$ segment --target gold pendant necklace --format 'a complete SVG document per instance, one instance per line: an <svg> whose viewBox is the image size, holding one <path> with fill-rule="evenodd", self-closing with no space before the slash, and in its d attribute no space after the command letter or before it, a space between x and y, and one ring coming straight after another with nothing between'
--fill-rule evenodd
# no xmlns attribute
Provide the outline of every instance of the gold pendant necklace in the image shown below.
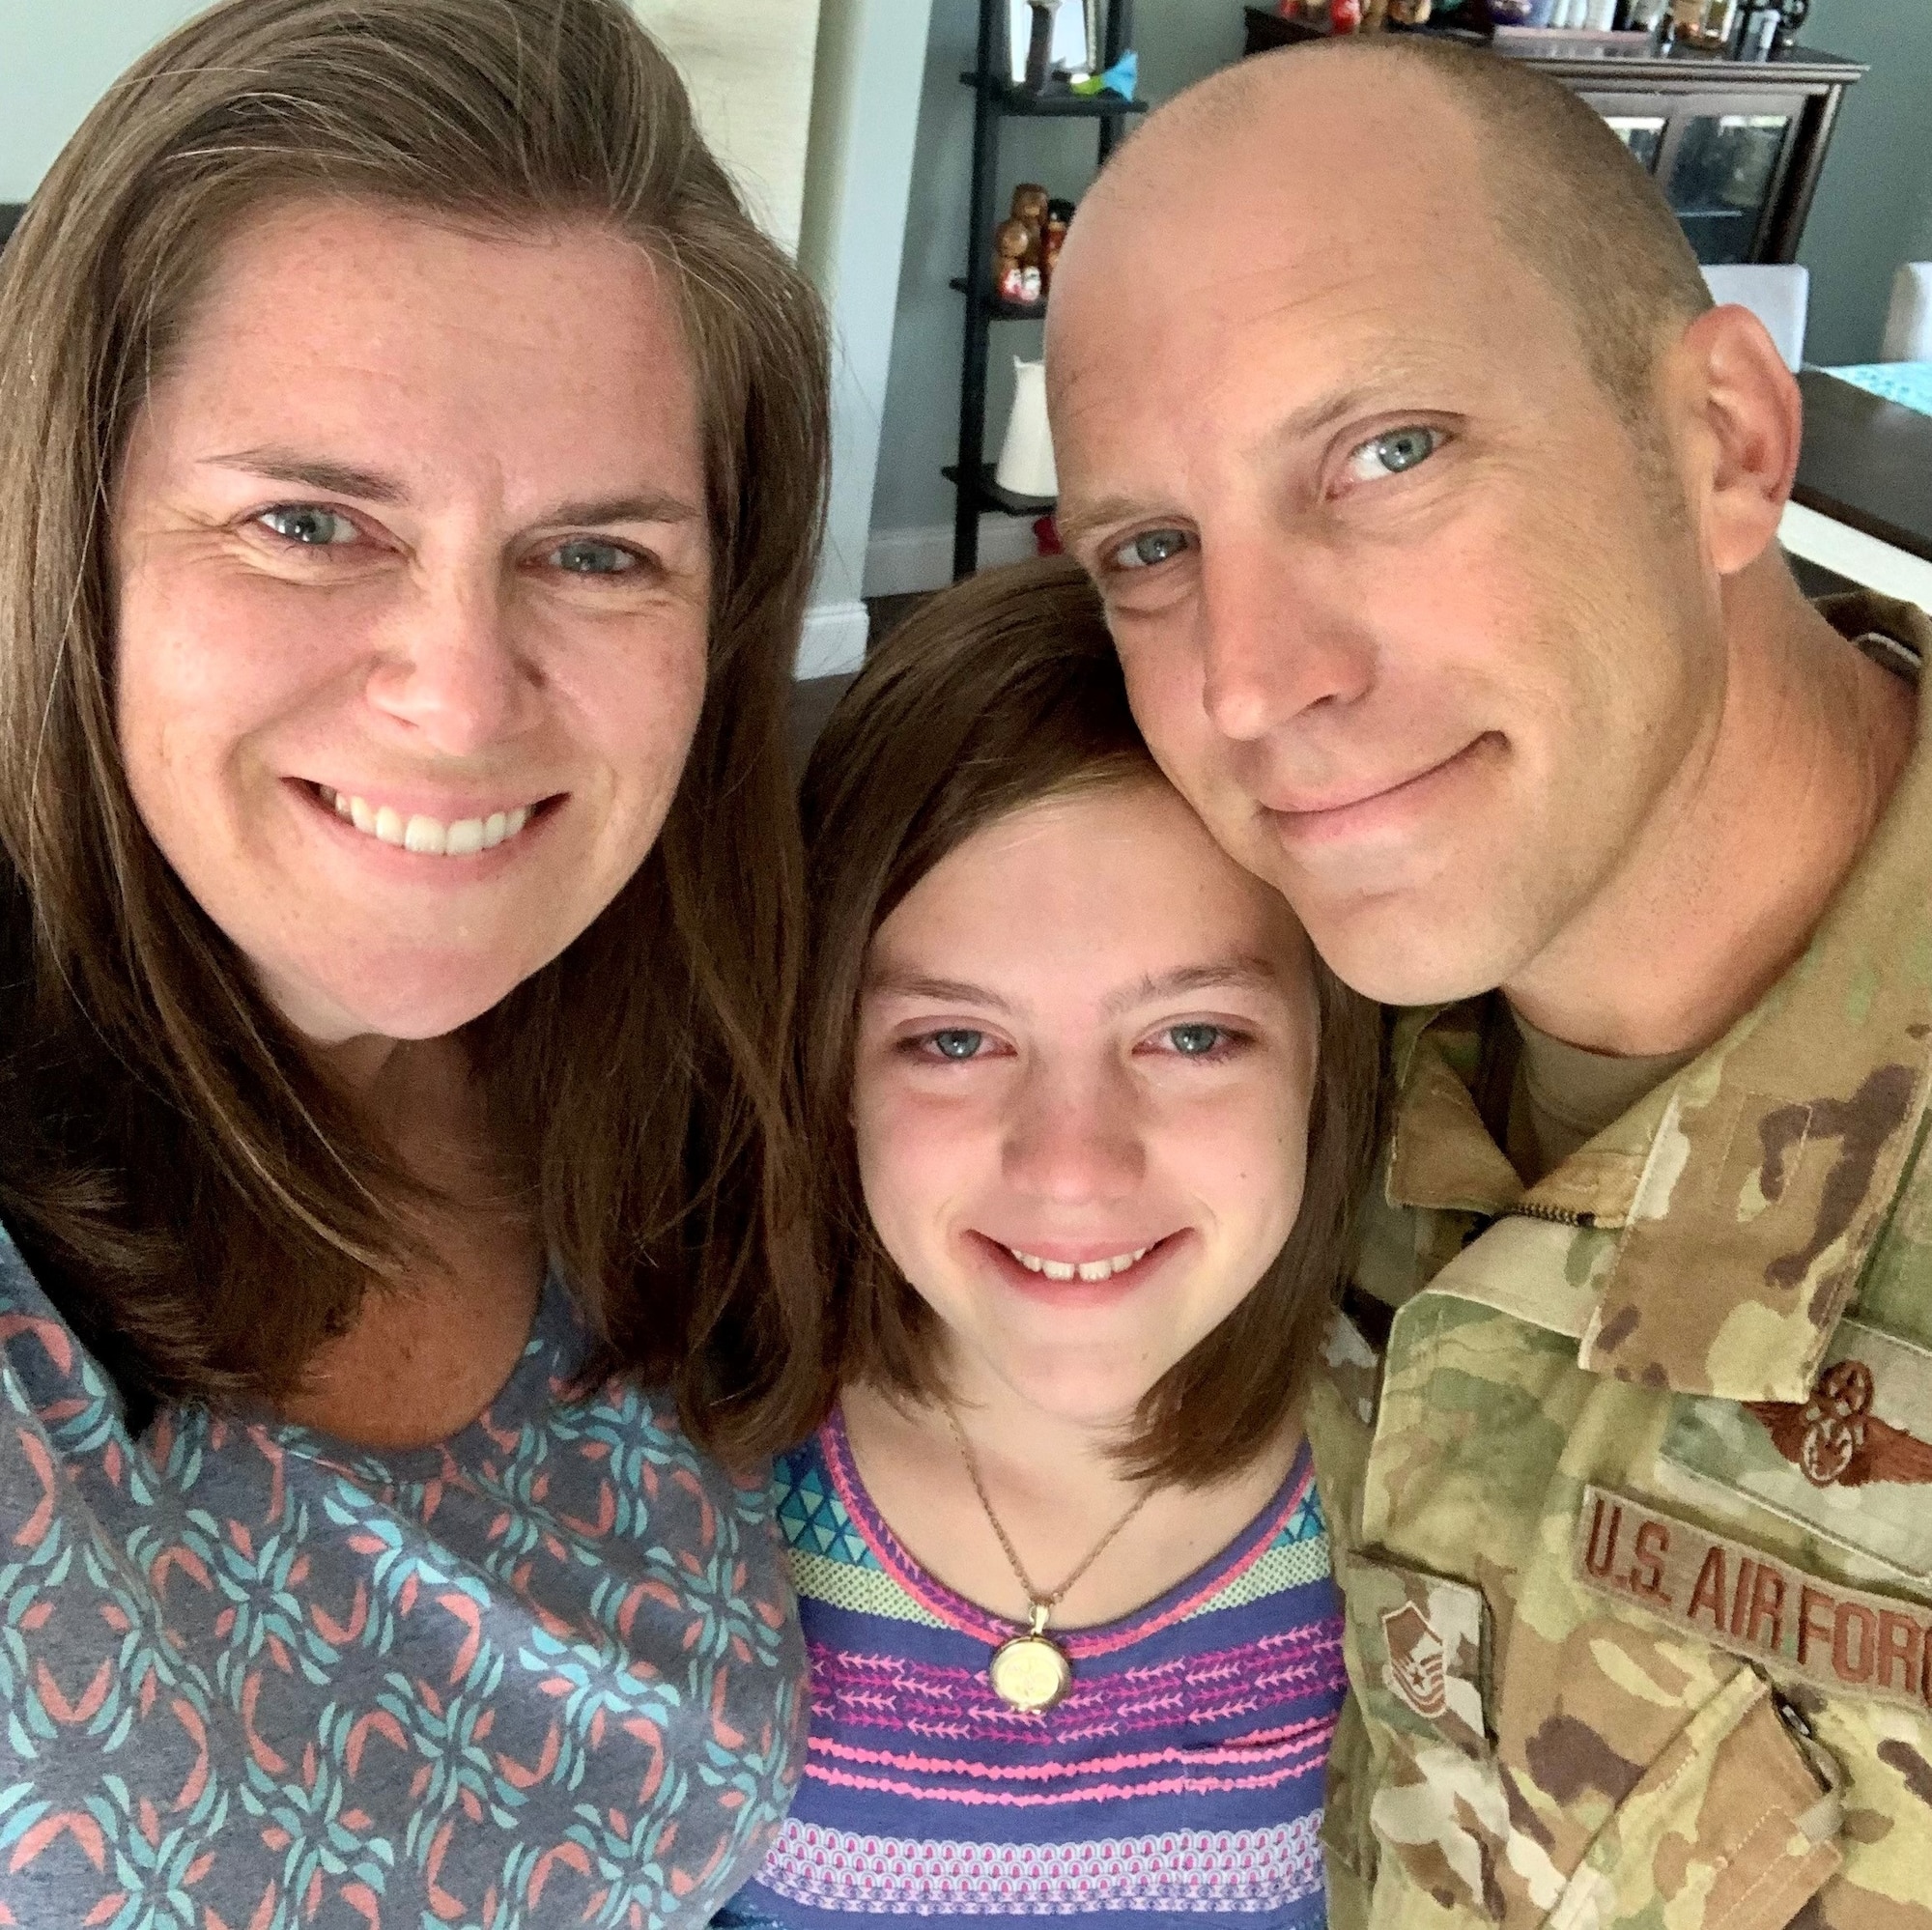
<svg viewBox="0 0 1932 1930"><path fill-rule="evenodd" d="M973 1487L988 1521L1030 1604L1027 1631L1001 1643L990 1660L987 1676L994 1690L1009 1707L1025 1714L1042 1714L1060 1702L1072 1687L1074 1669L1064 1648L1046 1632L1051 1612L1152 1496L1152 1487L1143 1491L1055 1591L1042 1594L1031 1581L1013 1545L995 1513L964 1433L949 1402L943 1407Z"/></svg>

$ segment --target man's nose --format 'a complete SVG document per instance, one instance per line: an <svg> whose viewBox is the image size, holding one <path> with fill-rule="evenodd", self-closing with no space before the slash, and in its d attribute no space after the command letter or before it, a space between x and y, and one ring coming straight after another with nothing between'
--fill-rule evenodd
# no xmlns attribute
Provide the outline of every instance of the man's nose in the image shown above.
<svg viewBox="0 0 1932 1930"><path fill-rule="evenodd" d="M1021 1091L1006 1135L1004 1161L1007 1180L1027 1195L1055 1205L1079 1206L1117 1200L1132 1192L1146 1178L1147 1161L1134 1098L1125 1079L1047 1066L1032 1070Z"/></svg>
<svg viewBox="0 0 1932 1930"><path fill-rule="evenodd" d="M409 726L421 749L447 757L470 757L518 733L530 720L541 679L530 658L517 606L516 583L494 562L449 563L412 578L411 593L388 614L366 691L376 709Z"/></svg>
<svg viewBox="0 0 1932 1930"><path fill-rule="evenodd" d="M1204 591L1200 606L1205 709L1218 733L1232 741L1255 742L1321 705L1345 705L1364 695L1374 680L1374 645L1330 562L1311 547L1299 548L1278 536L1207 545L1203 560Z"/></svg>

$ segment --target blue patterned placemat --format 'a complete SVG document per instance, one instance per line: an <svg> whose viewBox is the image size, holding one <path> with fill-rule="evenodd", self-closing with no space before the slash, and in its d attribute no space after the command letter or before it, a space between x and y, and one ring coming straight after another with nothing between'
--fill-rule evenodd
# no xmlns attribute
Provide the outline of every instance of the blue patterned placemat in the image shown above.
<svg viewBox="0 0 1932 1930"><path fill-rule="evenodd" d="M1825 372L1859 388L1932 416L1932 361L1900 361L1832 367Z"/></svg>

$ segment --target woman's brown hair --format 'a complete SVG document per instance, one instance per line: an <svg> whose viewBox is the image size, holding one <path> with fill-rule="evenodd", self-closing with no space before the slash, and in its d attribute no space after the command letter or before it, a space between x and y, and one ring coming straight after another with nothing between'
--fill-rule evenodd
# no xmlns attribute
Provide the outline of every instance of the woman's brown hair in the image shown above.
<svg viewBox="0 0 1932 1930"><path fill-rule="evenodd" d="M939 1393L933 1316L885 1253L865 1207L850 1115L858 1014L872 939L894 909L952 849L1010 811L1079 786L1161 779L1135 724L1097 594L1076 567L1059 560L984 573L934 598L877 650L831 718L809 764L804 790L810 934L802 1021L806 1112L831 1286L841 1306L841 1376L912 1400ZM1378 1035L1375 1010L1315 961L1319 1059L1311 1107L1307 1178L1300 1212L1283 1252L1238 1307L1149 1391L1124 1454L1129 1468L1160 1480L1201 1485L1245 1465L1275 1438L1329 1318L1342 1278L1353 1203L1366 1177L1376 1102Z"/></svg>
<svg viewBox="0 0 1932 1930"><path fill-rule="evenodd" d="M318 1075L236 952L165 865L133 809L115 739L108 525L120 452L236 225L270 205L301 197L355 197L488 228L587 220L625 235L658 263L675 293L701 399L714 579L707 690L694 748L657 847L588 931L469 1030L542 1236L601 1344L592 1366L672 1386L691 1433L733 1459L769 1451L810 1424L821 1350L786 1063L798 945L798 850L783 741L791 658L810 582L828 462L827 345L819 304L794 266L758 232L698 134L675 70L618 0L228 0L159 44L114 86L55 164L0 261L0 1211L55 1299L134 1402L285 1392L317 1348L403 1260L396 1180L383 1149Z"/></svg>

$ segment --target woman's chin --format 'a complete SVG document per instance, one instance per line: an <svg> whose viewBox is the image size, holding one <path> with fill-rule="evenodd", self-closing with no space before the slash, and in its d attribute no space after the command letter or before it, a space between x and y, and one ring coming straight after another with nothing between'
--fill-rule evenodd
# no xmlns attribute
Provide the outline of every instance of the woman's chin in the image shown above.
<svg viewBox="0 0 1932 1930"><path fill-rule="evenodd" d="M495 1008L542 964L524 971L494 962L444 957L426 959L389 959L380 971L293 973L263 978L270 998L298 1033L324 1046L368 1036L409 1041L449 1036Z"/></svg>

